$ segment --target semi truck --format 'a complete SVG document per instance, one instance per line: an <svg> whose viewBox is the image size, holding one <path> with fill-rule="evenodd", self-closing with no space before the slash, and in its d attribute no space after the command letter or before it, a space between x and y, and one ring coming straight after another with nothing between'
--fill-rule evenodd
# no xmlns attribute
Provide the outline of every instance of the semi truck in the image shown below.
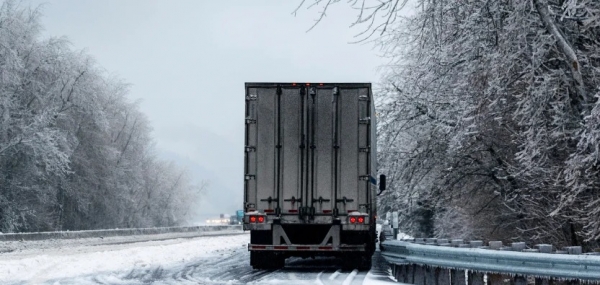
<svg viewBox="0 0 600 285"><path fill-rule="evenodd" d="M239 225L243 223L244 213L244 211L242 210L237 210L235 214L230 217L230 225Z"/></svg>
<svg viewBox="0 0 600 285"><path fill-rule="evenodd" d="M376 157L376 118L371 83L245 83L245 110L244 209L243 228L250 231L250 265L256 269L268 269L284 267L286 258L294 256L301 257L332 256L341 257L344 267L366 269L371 268L371 257L376 247L376 197L378 193ZM380 175L379 180L379 193L385 189L385 175Z"/></svg>

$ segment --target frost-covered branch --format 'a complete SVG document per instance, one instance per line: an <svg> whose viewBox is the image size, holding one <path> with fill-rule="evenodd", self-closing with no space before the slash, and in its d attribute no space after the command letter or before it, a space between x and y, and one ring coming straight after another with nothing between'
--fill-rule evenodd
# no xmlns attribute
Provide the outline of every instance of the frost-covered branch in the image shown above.
<svg viewBox="0 0 600 285"><path fill-rule="evenodd" d="M550 14L546 0L532 0L539 14L540 19L548 31L555 39L557 45L568 61L568 65L570 69L574 82L574 84L579 94L587 104L591 103L590 99L587 95L583 78L581 71L581 65L577 57L576 52L555 23Z"/></svg>

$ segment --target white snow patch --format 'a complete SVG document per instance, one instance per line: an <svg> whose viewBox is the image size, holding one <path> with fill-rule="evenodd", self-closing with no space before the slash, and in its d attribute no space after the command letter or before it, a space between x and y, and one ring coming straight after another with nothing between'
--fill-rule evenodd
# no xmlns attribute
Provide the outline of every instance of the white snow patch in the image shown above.
<svg viewBox="0 0 600 285"><path fill-rule="evenodd" d="M356 269L354 269L347 277L342 284L343 285L350 285L353 280L358 273L358 270Z"/></svg>
<svg viewBox="0 0 600 285"><path fill-rule="evenodd" d="M384 280L380 280L382 279L377 277L379 276L373 274L370 272L368 272L363 281L363 284L374 285L389 285L393 284L398 285L409 285L411 284L399 283L398 283L396 279L390 275L387 277L390 279Z"/></svg>
<svg viewBox="0 0 600 285"><path fill-rule="evenodd" d="M217 256L224 251L245 246L249 240L249 234L241 234L222 236L208 236L186 239L140 242L124 244L110 244L98 245L82 244L81 240L76 240L61 247L51 247L57 242L52 240L42 241L49 244L42 248L33 246L28 249L26 245L12 252L0 254L0 284L27 282L31 284L38 284L53 280L68 278L103 272L121 272L149 266L154 267L158 266L167 267L181 265L194 259Z"/></svg>
<svg viewBox="0 0 600 285"><path fill-rule="evenodd" d="M321 271L317 276L315 282L316 284L320 285L324 285L324 284L321 280L321 275L322 275L324 271Z"/></svg>
<svg viewBox="0 0 600 285"><path fill-rule="evenodd" d="M341 270L339 269L337 270L327 279L332 280L333 280L340 274Z"/></svg>

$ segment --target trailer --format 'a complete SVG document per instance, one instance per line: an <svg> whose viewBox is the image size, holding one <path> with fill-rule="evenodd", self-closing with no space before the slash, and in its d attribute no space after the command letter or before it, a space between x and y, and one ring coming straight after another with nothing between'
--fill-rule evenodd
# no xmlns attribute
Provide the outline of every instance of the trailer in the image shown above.
<svg viewBox="0 0 600 285"><path fill-rule="evenodd" d="M371 83L246 83L244 187L244 213L243 228L250 231L250 264L257 269L284 267L286 257L338 256L343 258L345 267L366 269L370 267L377 238L375 229L377 184L376 149L376 118ZM385 175L379 178L379 191L385 190Z"/></svg>
<svg viewBox="0 0 600 285"><path fill-rule="evenodd" d="M244 213L244 211L242 210L237 210L235 214L230 217L230 225L239 225L243 223Z"/></svg>

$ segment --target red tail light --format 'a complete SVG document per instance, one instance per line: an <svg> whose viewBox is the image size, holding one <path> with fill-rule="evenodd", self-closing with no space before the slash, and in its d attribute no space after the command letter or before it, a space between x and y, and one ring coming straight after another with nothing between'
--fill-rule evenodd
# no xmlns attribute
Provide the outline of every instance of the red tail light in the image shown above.
<svg viewBox="0 0 600 285"><path fill-rule="evenodd" d="M365 220L364 217L358 217L358 223L364 223Z"/></svg>
<svg viewBox="0 0 600 285"><path fill-rule="evenodd" d="M266 220L265 219L263 216L259 216L258 218L258 222L261 223L262 223Z"/></svg>
<svg viewBox="0 0 600 285"><path fill-rule="evenodd" d="M251 223L256 223L257 217L255 216L250 216L249 220L250 220Z"/></svg>
<svg viewBox="0 0 600 285"><path fill-rule="evenodd" d="M356 219L357 221L356 217L350 217L349 221L350 219L350 223L354 224L355 222L356 224Z"/></svg>

